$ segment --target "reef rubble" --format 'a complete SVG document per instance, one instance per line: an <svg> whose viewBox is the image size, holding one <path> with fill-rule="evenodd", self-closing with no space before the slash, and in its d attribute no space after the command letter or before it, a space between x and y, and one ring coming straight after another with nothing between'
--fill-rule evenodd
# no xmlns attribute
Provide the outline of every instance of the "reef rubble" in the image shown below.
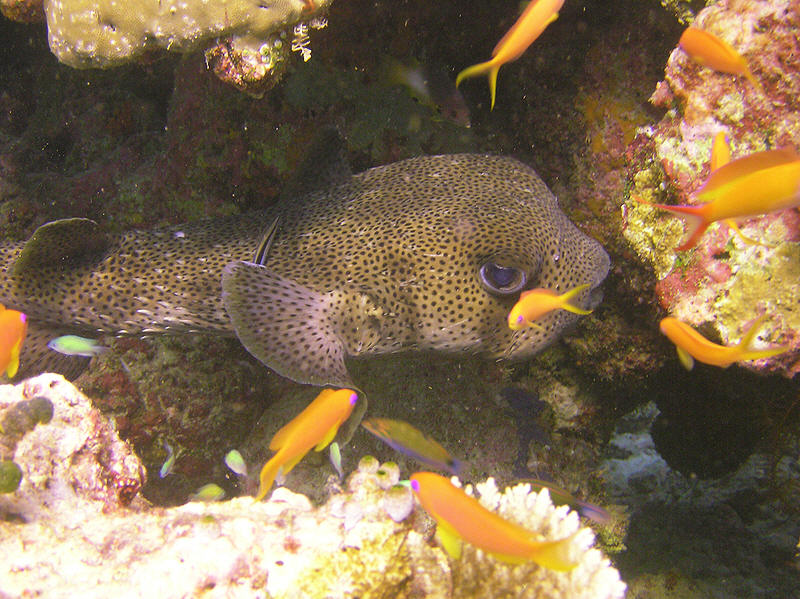
<svg viewBox="0 0 800 599"><path fill-rule="evenodd" d="M141 482L144 475L141 463L113 429L113 424L92 408L90 400L59 375L44 374L15 385L0 386L0 405L4 410L33 396L47 398L55 408L51 422L38 424L17 444L14 458L24 474L17 492L0 495L0 547L7 567L0 573L0 589L13 595L66 596L90 588L107 595L242 597L408 596L457 597L476 592L481 596L555 597L622 598L625 588L616 571L598 549L590 548L595 538L590 529L581 527L576 513L553 506L546 491L532 494L528 485L518 485L501 493L491 478L475 487L483 504L551 539L575 534L572 549L581 562L572 572L556 573L532 563L509 567L468 546L459 560L451 560L432 540L431 519L411 500L411 490L397 485L400 469L365 456L343 489L331 481L332 494L324 504L316 508L307 497L283 487L275 490L268 501L255 503L249 495L215 503L193 501L175 508L154 508L119 481Z"/></svg>

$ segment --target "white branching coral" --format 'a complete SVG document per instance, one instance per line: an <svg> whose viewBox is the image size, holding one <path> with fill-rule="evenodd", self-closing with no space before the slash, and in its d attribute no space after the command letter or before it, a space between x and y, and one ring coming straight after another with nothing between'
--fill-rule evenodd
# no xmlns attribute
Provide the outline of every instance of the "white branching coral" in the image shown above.
<svg viewBox="0 0 800 599"><path fill-rule="evenodd" d="M578 515L566 506L554 507L545 488L538 493L532 492L530 484L522 483L500 492L493 478L488 478L486 482L475 485L480 501L485 507L549 540L564 538L576 533L572 538L571 555L579 564L569 572L556 572L532 563L510 566L487 556L481 550L465 545L461 559L452 563L454 588L459 589L459 596L479 596L484 597L503 596L513 590L514 597L543 599L558 598L583 599L610 599L624 597L626 586L621 580L618 572L599 549L593 548L594 534L589 528L581 528ZM466 485L465 492L473 494L472 485ZM505 592L497 594L500 588Z"/></svg>

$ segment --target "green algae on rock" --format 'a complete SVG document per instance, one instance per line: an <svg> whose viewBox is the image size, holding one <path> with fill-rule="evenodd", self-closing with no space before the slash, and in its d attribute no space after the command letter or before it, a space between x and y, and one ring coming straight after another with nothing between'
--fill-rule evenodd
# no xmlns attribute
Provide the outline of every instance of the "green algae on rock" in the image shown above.
<svg viewBox="0 0 800 599"><path fill-rule="evenodd" d="M0 413L0 434L7 436L21 437L40 423L47 424L52 418L54 409L51 401L45 397L35 397L31 399L21 401L9 407L4 411Z"/></svg>
<svg viewBox="0 0 800 599"><path fill-rule="evenodd" d="M13 493L18 488L22 478L22 472L19 466L11 460L2 460L0 463L0 493Z"/></svg>

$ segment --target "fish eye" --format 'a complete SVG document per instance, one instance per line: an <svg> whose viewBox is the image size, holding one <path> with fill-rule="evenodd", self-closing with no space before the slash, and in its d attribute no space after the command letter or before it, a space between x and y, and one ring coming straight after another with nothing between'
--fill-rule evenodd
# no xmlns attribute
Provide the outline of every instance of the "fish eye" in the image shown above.
<svg viewBox="0 0 800 599"><path fill-rule="evenodd" d="M492 262L487 262L481 266L479 271L480 279L485 288L491 293L499 295L509 295L517 293L524 288L527 282L527 275L525 271L516 267L505 266Z"/></svg>

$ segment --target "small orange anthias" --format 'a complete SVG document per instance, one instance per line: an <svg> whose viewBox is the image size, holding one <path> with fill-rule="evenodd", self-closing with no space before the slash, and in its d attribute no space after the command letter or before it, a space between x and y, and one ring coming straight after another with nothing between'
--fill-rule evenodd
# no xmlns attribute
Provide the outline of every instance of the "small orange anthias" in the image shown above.
<svg viewBox="0 0 800 599"><path fill-rule="evenodd" d="M259 501L264 498L271 488L278 473L288 474L312 448L319 452L332 442L339 428L349 417L358 399L356 392L349 389L325 389L296 417L279 430L271 440L269 448L277 452L263 467L260 474L260 485L255 500Z"/></svg>
<svg viewBox="0 0 800 599"><path fill-rule="evenodd" d="M693 197L701 203L694 205L679 205L649 204L654 207L671 212L685 221L686 231L678 251L693 248L710 224L737 218L751 217L800 206L800 158L794 149L787 148L754 153L726 163L714 170Z"/></svg>
<svg viewBox="0 0 800 599"><path fill-rule="evenodd" d="M508 325L511 330L520 330L527 327L537 327L535 320L554 310L561 309L582 315L588 315L592 310L586 310L573 305L568 301L590 286L589 284L582 284L559 296L551 290L541 288L529 290L522 292L519 300L513 307L508 316Z"/></svg>
<svg viewBox="0 0 800 599"><path fill-rule="evenodd" d="M24 313L14 310L8 310L0 303L0 374L6 373L9 378L13 378L18 371L20 351L27 331L27 317Z"/></svg>
<svg viewBox="0 0 800 599"><path fill-rule="evenodd" d="M518 59L533 42L538 38L548 25L557 19L558 13L565 0L532 0L515 23L497 44L493 50L491 60L471 66L461 71L456 77L456 88L464 79L488 74L491 99L491 110L495 103L497 74L502 65Z"/></svg>
<svg viewBox="0 0 800 599"><path fill-rule="evenodd" d="M467 542L507 563L518 564L531 561L550 569L564 571L574 568L578 564L570 557L570 548L573 534L562 539L547 541L537 539L535 533L505 519L481 505L479 501L453 485L446 477L430 472L417 472L410 477L411 488L423 507L437 523L437 537L447 552L454 558L460 557L462 540Z"/></svg>
<svg viewBox="0 0 800 599"><path fill-rule="evenodd" d="M763 92L761 85L755 78L750 70L746 60L731 46L716 36L706 31L689 26L684 32L679 41L680 47L695 61L716 71L746 77L758 90Z"/></svg>
<svg viewBox="0 0 800 599"><path fill-rule="evenodd" d="M714 343L704 337L688 324L671 317L663 318L660 324L660 330L665 335L675 344L680 362L687 370L691 370L695 360L712 365L726 368L735 362L767 358L787 351L787 345L758 350L751 347L757 333L766 317L762 314L744 334L740 342L732 346L725 346Z"/></svg>

